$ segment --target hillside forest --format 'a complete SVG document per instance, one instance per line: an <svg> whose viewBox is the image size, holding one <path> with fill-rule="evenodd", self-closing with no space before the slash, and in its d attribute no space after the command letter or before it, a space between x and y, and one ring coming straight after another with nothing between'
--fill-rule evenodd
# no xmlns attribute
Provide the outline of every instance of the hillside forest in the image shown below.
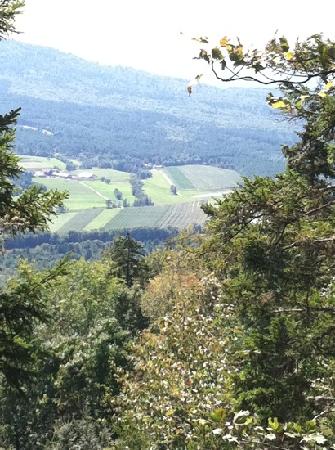
<svg viewBox="0 0 335 450"><path fill-rule="evenodd" d="M157 241L169 237L165 245L146 250L141 242L143 232L99 236L107 242L96 260L62 258L53 265L36 268L23 259L14 275L2 283L0 290L0 448L22 450L205 450L327 450L335 448L335 330L334 325L335 303L334 229L335 221L335 43L318 34L291 45L284 37L272 39L263 50L246 50L240 42L224 37L214 46L204 37L199 38L199 59L212 68L214 76L226 84L238 79L268 84L276 89L266 100L277 114L296 122L299 131L294 143L283 147L284 168L274 176L244 177L243 184L224 196L202 207L208 219L203 228L157 235ZM66 193L34 184L19 188L16 181L22 172L18 157L13 152L19 111L14 104L0 118L0 226L2 249L1 264L7 251L32 239L50 242L55 239L60 246L71 242L70 236L58 238L48 233L49 222L66 200ZM0 0L0 47L8 34L15 33L15 18L24 5L21 1Z"/></svg>
<svg viewBox="0 0 335 450"><path fill-rule="evenodd" d="M73 160L81 160L83 168L110 168L133 173L140 173L155 165L173 166L184 164L208 164L237 171L243 175L273 175L285 166L280 150L280 144L294 144L295 136L294 131L301 126L298 122L289 127L276 111L267 106L265 100L268 90L258 88L237 88L221 89L203 84L199 84L195 95L187 95L185 80L156 76L124 67L104 67L53 49L35 46L8 39L0 46L0 87L1 91L0 110L2 114L13 108L22 107L17 125L16 150L19 154L61 158L70 167Z"/></svg>

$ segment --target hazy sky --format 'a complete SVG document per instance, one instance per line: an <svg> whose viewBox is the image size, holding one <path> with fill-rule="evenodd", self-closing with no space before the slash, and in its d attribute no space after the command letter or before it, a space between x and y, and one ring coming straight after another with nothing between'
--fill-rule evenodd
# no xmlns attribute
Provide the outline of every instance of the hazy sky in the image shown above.
<svg viewBox="0 0 335 450"><path fill-rule="evenodd" d="M277 29L283 34L293 38L300 37L323 31L326 36L335 38L335 0L314 1L312 7L307 0L241 0L237 1L207 0L78 0L27 0L24 12L17 22L18 27L23 33L18 39L31 43L54 47L103 64L118 64L131 66L156 73L191 78L199 71L199 64L191 60L195 53L195 47L191 40L193 36L204 35L218 39L224 35L237 36L249 44L261 45L272 36Z"/></svg>

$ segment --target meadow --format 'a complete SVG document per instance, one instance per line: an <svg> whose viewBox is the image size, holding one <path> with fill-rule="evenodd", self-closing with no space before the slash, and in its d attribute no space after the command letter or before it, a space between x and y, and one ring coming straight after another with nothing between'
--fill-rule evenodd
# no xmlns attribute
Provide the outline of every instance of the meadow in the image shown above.
<svg viewBox="0 0 335 450"><path fill-rule="evenodd" d="M235 170L218 168L213 166L199 165L185 165L181 166L176 166L166 167L164 171L177 187L177 189L193 189L206 192L230 189L234 188L241 181L241 177Z"/></svg>
<svg viewBox="0 0 335 450"><path fill-rule="evenodd" d="M50 158L38 156L23 155L19 155L20 161L20 165L27 170L33 170L50 169L57 168L61 170L64 170L66 166L65 163L55 158Z"/></svg>
<svg viewBox="0 0 335 450"><path fill-rule="evenodd" d="M45 178L35 177L32 181L42 184L48 188L48 190L55 189L62 191L68 191L69 197L64 203L65 207L70 211L100 207L105 207L106 203L105 199L99 195L84 183L88 183L75 180L70 180L54 178Z"/></svg>

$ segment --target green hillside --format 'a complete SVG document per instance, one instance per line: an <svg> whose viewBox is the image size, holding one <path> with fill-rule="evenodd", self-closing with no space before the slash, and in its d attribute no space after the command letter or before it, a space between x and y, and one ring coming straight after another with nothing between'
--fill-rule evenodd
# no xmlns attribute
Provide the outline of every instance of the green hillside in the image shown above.
<svg viewBox="0 0 335 450"><path fill-rule="evenodd" d="M0 88L1 92L0 113L8 111L15 105L22 107L17 129L16 149L20 153L51 157L55 148L66 160L80 160L88 167L111 167L132 172L149 164L168 166L183 164L209 164L234 169L243 175L252 174L272 175L284 166L280 145L292 143L295 138L292 126L278 119L278 115L265 104L267 89L237 88L221 89L203 85L190 98L186 91L187 80L183 80L152 75L126 67L104 67L55 50L6 40L0 47Z"/></svg>

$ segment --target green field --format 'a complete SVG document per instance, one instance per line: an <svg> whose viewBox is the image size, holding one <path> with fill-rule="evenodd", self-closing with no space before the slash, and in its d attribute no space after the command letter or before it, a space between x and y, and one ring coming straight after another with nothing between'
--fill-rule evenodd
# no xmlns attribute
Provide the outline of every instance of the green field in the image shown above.
<svg viewBox="0 0 335 450"><path fill-rule="evenodd" d="M143 190L152 200L155 206L170 205L195 201L219 196L226 191L236 186L240 179L236 171L209 166L195 165L185 165L152 170L152 177L143 181ZM70 180L59 178L34 178L34 181L43 184L49 189L56 189L69 192L69 199L65 201L66 208L70 211L95 208L104 208L107 200L117 201L113 190L117 189L123 193L123 199L127 199L128 204L132 205L135 199L133 195L130 180L131 174L111 169L92 169L88 171L100 178L96 180ZM177 195L173 195L170 188L173 183L177 188ZM100 180L101 177L109 178L110 184ZM76 169L75 175L83 171Z"/></svg>
<svg viewBox="0 0 335 450"><path fill-rule="evenodd" d="M106 183L99 180L92 180L94 181L88 180L90 181L82 181L81 183L100 193L102 196L112 200L116 200L114 193L114 190L117 189L123 193L123 199L126 198L131 205L136 198L132 195L132 189L129 180L123 181L113 181L109 184Z"/></svg>
<svg viewBox="0 0 335 450"><path fill-rule="evenodd" d="M211 166L201 165L186 165L182 166L167 167L164 170L167 175L174 183L177 187L177 189L195 189L201 191L217 191L234 188L241 181L241 177L236 171L229 169L223 169Z"/></svg>
<svg viewBox="0 0 335 450"><path fill-rule="evenodd" d="M69 191L70 198L64 202L68 212L53 220L50 230L64 233L71 231L89 231L101 229L108 230L139 227L169 227L184 228L192 224L203 224L205 217L199 206L203 200L210 201L215 197L219 197L235 187L240 180L240 176L234 171L209 166L193 165L152 169L152 177L144 180L143 185L144 192L154 201L154 207L137 207L106 209L106 199L116 201L114 191L116 187L123 195L131 205L135 199L132 195L130 180L130 174L111 169L92 169L88 171L100 178L96 180L71 180L56 178L34 178L34 181L45 185L49 189L57 189L61 191ZM171 191L171 184L175 184L177 188L177 195L173 195ZM109 178L110 183L101 181L101 177ZM74 173L84 172L79 170Z"/></svg>
<svg viewBox="0 0 335 450"><path fill-rule="evenodd" d="M177 188L178 190L189 189L194 189L195 187L192 183L183 173L180 168L183 166L171 166L163 169L166 174L168 177Z"/></svg>
<svg viewBox="0 0 335 450"><path fill-rule="evenodd" d="M119 209L106 209L96 208L61 214L54 219L50 227L52 232L63 234L73 231L82 231L105 230L105 231L141 227L153 227L160 228L173 227L181 229L185 228L193 224L204 224L206 217L200 208L201 202L197 201L182 204L141 207L134 207Z"/></svg>
<svg viewBox="0 0 335 450"><path fill-rule="evenodd" d="M56 189L62 191L67 191L69 194L69 199L64 202L66 208L67 208L71 211L75 210L88 209L98 207L102 208L106 206L105 199L81 182L74 180L70 180L54 178L33 178L33 181L45 185L49 189Z"/></svg>
<svg viewBox="0 0 335 450"><path fill-rule="evenodd" d="M177 195L173 195L170 189L171 185L168 178L165 173L162 169L152 169L152 177L144 180L144 186L143 188L145 192L153 201L155 205L158 205L184 203L189 201L193 201L199 193L198 191L194 190L178 190Z"/></svg>
<svg viewBox="0 0 335 450"><path fill-rule="evenodd" d="M219 196L226 191L234 188L241 179L238 173L232 170L226 169L222 169L210 166L192 165L187 166L169 167L162 169L152 169L152 178L144 180L144 191L153 201L155 205L168 204L174 204L192 202L201 199L208 199ZM171 184L175 184L177 188L177 195L172 194L170 188Z"/></svg>
<svg viewBox="0 0 335 450"><path fill-rule="evenodd" d="M64 170L66 166L65 163L55 158L49 158L37 156L22 155L18 155L20 158L20 163L24 169L29 170L35 170L48 169L57 168L61 170Z"/></svg>
<svg viewBox="0 0 335 450"><path fill-rule="evenodd" d="M173 227L181 229L185 228L193 224L203 224L207 218L200 208L202 202L190 202L188 203L174 205L156 206L152 206L137 208L127 208L120 210L119 214L113 218L104 227L105 231L118 229L142 227L155 227L160 228Z"/></svg>
<svg viewBox="0 0 335 450"><path fill-rule="evenodd" d="M59 214L56 216L54 216L49 224L50 231L53 232L59 232L60 229L78 213L76 212L72 212L68 213Z"/></svg>
<svg viewBox="0 0 335 450"><path fill-rule="evenodd" d="M118 215L113 218L108 222L104 228L105 230L118 229L130 228L143 227L159 227L160 222L162 217L165 213L168 210L169 206L150 206L146 207L138 207L126 208L122 209Z"/></svg>
<svg viewBox="0 0 335 450"><path fill-rule="evenodd" d="M58 214L52 221L50 225L50 231L64 234L70 231L91 231L101 229L115 216L120 213L121 209L112 209L92 208L82 210Z"/></svg>
<svg viewBox="0 0 335 450"><path fill-rule="evenodd" d="M83 231L90 231L102 229L117 215L121 212L121 209L116 208L114 209L105 209L101 211L99 215L95 217L92 221L83 228Z"/></svg>
<svg viewBox="0 0 335 450"><path fill-rule="evenodd" d="M89 225L103 210L99 208L91 208L93 209L85 210L73 215L70 219L65 222L58 230L59 233L66 233L70 231L84 231L85 227Z"/></svg>

